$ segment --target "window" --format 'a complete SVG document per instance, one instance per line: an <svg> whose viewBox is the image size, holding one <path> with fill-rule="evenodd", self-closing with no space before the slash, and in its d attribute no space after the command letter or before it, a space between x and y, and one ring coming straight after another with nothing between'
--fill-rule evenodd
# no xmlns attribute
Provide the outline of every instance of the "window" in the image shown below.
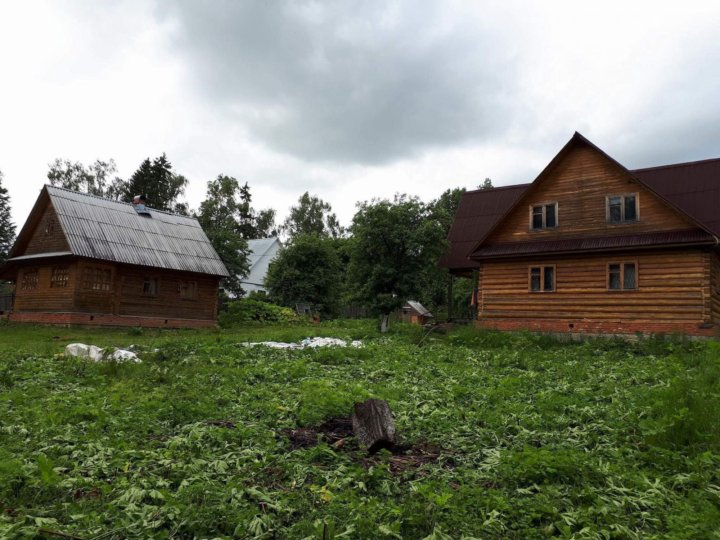
<svg viewBox="0 0 720 540"><path fill-rule="evenodd" d="M68 286L69 278L69 271L68 267L61 267L57 266L52 268L51 279L50 284L51 288L64 288Z"/></svg>
<svg viewBox="0 0 720 540"><path fill-rule="evenodd" d="M158 293L158 279L153 277L145 277L143 284L143 296L152 297L156 297Z"/></svg>
<svg viewBox="0 0 720 540"><path fill-rule="evenodd" d="M555 266L539 266L537 267L530 267L529 274L529 290L532 292L555 292L555 280L554 276L555 272Z"/></svg>
<svg viewBox="0 0 720 540"><path fill-rule="evenodd" d="M558 204L556 202L539 205L531 206L530 226L532 230L538 230L548 228L553 228L557 226L557 210Z"/></svg>
<svg viewBox="0 0 720 540"><path fill-rule="evenodd" d="M620 223L638 221L638 198L637 194L626 194L622 195L609 196L606 198L607 206L607 221L611 223Z"/></svg>
<svg viewBox="0 0 720 540"><path fill-rule="evenodd" d="M103 292L111 291L112 281L112 273L110 269L98 268L92 267L94 268L85 268L83 274L83 288L89 290Z"/></svg>
<svg viewBox="0 0 720 540"><path fill-rule="evenodd" d="M180 297L184 299L197 299L197 281L179 281L179 289Z"/></svg>
<svg viewBox="0 0 720 540"><path fill-rule="evenodd" d="M55 229L55 222L54 218L50 217L47 221L46 223L45 230L45 234L49 236L53 234Z"/></svg>
<svg viewBox="0 0 720 540"><path fill-rule="evenodd" d="M627 262L625 263L610 263L608 266L608 289L613 290L637 290L637 267L635 262Z"/></svg>
<svg viewBox="0 0 720 540"><path fill-rule="evenodd" d="M38 269L25 269L23 273L21 284L21 290L33 290L37 289L38 283Z"/></svg>

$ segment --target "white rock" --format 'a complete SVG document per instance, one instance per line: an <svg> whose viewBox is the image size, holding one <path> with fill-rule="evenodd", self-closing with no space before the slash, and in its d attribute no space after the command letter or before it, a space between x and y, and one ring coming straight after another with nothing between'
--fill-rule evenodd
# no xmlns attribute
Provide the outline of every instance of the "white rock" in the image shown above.
<svg viewBox="0 0 720 540"><path fill-rule="evenodd" d="M102 361L103 357L103 350L97 346L80 343L74 343L66 346L65 353L67 356L71 356L83 358L89 358L96 362Z"/></svg>

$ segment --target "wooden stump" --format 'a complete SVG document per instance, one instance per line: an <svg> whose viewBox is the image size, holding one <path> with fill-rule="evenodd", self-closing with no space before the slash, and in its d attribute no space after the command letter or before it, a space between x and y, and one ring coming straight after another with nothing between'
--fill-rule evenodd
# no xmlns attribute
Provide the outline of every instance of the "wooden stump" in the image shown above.
<svg viewBox="0 0 720 540"><path fill-rule="evenodd" d="M354 404L352 418L353 431L360 444L366 448L371 454L381 449L393 446L395 442L395 425L389 405L384 400L370 399L364 402Z"/></svg>

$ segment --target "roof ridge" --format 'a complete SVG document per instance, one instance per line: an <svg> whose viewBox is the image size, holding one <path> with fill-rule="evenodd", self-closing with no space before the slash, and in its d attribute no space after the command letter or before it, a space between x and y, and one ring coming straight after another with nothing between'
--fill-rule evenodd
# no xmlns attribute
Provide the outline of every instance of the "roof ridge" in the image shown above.
<svg viewBox="0 0 720 540"><path fill-rule="evenodd" d="M490 192L494 192L500 190L512 189L516 189L521 187L525 187L530 186L532 182L528 183L515 184L500 186L489 188L479 188L471 190L466 190L465 193Z"/></svg>
<svg viewBox="0 0 720 540"><path fill-rule="evenodd" d="M128 202L108 198L93 194L85 193L59 186L54 186L50 184L44 184L45 187L63 191L70 193L117 204L125 206L133 207L133 204ZM165 211L150 206L146 206L149 210L167 215L190 219L197 221L197 218L192 216L185 216L181 214Z"/></svg>
<svg viewBox="0 0 720 540"><path fill-rule="evenodd" d="M629 170L633 173L638 172L643 172L653 170L687 166L713 162L720 162L720 158L709 158L705 159L685 162L674 163L663 165L654 166L635 169Z"/></svg>

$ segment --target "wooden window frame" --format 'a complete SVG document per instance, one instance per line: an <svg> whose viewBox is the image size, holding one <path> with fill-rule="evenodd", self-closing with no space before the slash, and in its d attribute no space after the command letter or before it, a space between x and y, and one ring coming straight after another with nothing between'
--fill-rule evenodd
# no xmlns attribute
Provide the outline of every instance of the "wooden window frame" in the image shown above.
<svg viewBox="0 0 720 540"><path fill-rule="evenodd" d="M143 276L143 284L142 291L141 295L146 298L155 298L158 296L160 285L160 281L158 277L152 276ZM153 283L153 290L149 292L146 292L145 287L146 283Z"/></svg>
<svg viewBox="0 0 720 540"><path fill-rule="evenodd" d="M50 284L50 288L66 288L69 286L70 276L70 268L67 266L53 266L51 269Z"/></svg>
<svg viewBox="0 0 720 540"><path fill-rule="evenodd" d="M639 192L633 193L626 193L606 195L605 199L606 217L606 223L613 225L620 225L640 222L640 215ZM611 198L618 198L618 197L622 199L621 206L621 221L611 221L610 216L610 206L609 202ZM635 211L636 217L632 220L625 220L625 197L635 197Z"/></svg>
<svg viewBox="0 0 720 540"><path fill-rule="evenodd" d="M533 232L556 229L559 227L559 205L557 201L548 201L529 205L529 231ZM551 227L546 226L547 206L555 206L555 225ZM541 206L542 210L542 226L539 228L534 228L533 223L534 209Z"/></svg>
<svg viewBox="0 0 720 540"><path fill-rule="evenodd" d="M22 277L20 283L20 290L25 291L32 291L37 290L39 283L39 272L37 268L31 268L27 269L23 269L22 273Z"/></svg>
<svg viewBox="0 0 720 540"><path fill-rule="evenodd" d="M91 292L102 293L112 292L113 279L112 270L108 268L91 266L83 267L83 290Z"/></svg>
<svg viewBox="0 0 720 540"><path fill-rule="evenodd" d="M625 260L619 261L608 262L606 265L606 285L608 292L618 293L619 292L635 292L639 290L639 266L637 260ZM635 288L624 288L625 266L627 264L631 264L635 266ZM620 288L610 288L610 265L620 265Z"/></svg>
<svg viewBox="0 0 720 540"><path fill-rule="evenodd" d="M552 264L547 265L530 265L528 268L528 292L533 294L546 293L555 293L557 290L557 272L556 265ZM540 290L536 291L532 289L532 270L539 267L540 271ZM545 290L545 268L553 268L553 288L550 290Z"/></svg>
<svg viewBox="0 0 720 540"><path fill-rule="evenodd" d="M178 292L182 300L194 301L198 300L198 289L199 289L197 280L178 280Z"/></svg>

